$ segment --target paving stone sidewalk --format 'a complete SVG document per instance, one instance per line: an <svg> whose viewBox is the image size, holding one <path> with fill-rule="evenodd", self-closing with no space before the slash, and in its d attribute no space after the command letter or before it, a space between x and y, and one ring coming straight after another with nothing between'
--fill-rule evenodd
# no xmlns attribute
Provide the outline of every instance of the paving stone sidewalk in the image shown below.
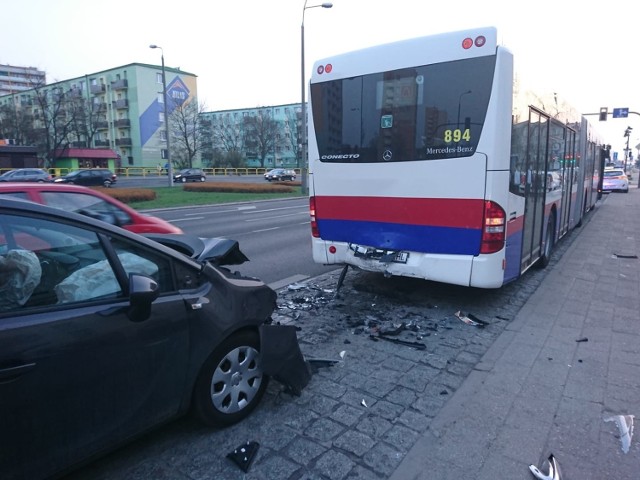
<svg viewBox="0 0 640 480"><path fill-rule="evenodd" d="M599 203L592 219L582 230L539 287L484 355L451 399L436 415L391 476L391 480L435 479L444 480L535 479L528 467L532 463L548 474L545 462L552 454L560 466L563 480L594 479L640 480L640 442L633 436L624 437L625 422L640 415L640 259L640 190L632 188L628 194L611 194Z"/></svg>

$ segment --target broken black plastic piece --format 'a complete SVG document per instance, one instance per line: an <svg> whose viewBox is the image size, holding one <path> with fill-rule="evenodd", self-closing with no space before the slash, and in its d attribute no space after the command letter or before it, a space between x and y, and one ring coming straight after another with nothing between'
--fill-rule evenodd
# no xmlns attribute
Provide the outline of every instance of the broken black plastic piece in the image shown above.
<svg viewBox="0 0 640 480"><path fill-rule="evenodd" d="M249 441L244 444L238 447L231 453L227 454L227 458L236 463L243 472L247 473L257 453L259 448L259 444L254 441Z"/></svg>
<svg viewBox="0 0 640 480"><path fill-rule="evenodd" d="M263 362L263 372L281 383L295 396L299 396L311 378L311 371L300 350L296 333L297 327L290 325L262 325L260 329L261 351Z"/></svg>
<svg viewBox="0 0 640 480"><path fill-rule="evenodd" d="M427 348L425 344L417 342L406 341L395 338L390 338L383 335L370 335L370 339L376 341L380 339L393 343L397 344L411 347L415 348L419 350L424 350Z"/></svg>

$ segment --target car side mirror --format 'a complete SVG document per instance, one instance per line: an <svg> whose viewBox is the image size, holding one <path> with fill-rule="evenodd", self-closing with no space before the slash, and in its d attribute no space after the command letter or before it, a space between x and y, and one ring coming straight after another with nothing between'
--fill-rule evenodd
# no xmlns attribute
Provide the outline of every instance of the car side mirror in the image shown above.
<svg viewBox="0 0 640 480"><path fill-rule="evenodd" d="M139 322L147 320L150 316L152 303L159 297L159 290L157 282L153 279L147 276L138 274L129 274L129 293L130 307L127 313L129 319L134 322Z"/></svg>

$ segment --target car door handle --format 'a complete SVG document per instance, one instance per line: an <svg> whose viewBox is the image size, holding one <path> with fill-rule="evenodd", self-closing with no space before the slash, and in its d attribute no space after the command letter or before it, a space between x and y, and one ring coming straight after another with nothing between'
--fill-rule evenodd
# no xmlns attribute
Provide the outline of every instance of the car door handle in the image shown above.
<svg viewBox="0 0 640 480"><path fill-rule="evenodd" d="M9 381L13 381L14 379L31 371L35 368L36 364L34 363L30 363L21 365L7 368L0 369L0 383L5 383Z"/></svg>

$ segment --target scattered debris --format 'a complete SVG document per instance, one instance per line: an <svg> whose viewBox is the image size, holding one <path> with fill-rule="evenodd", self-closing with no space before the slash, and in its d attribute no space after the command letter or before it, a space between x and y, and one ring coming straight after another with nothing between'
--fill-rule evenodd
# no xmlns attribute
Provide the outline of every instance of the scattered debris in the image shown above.
<svg viewBox="0 0 640 480"><path fill-rule="evenodd" d="M488 323L478 318L471 314L465 314L461 311L457 311L454 315L462 321L467 324L472 326L476 326L480 328L485 327Z"/></svg>
<svg viewBox="0 0 640 480"><path fill-rule="evenodd" d="M588 338L586 337L581 337L583 338L576 339L576 342L588 342Z"/></svg>
<svg viewBox="0 0 640 480"><path fill-rule="evenodd" d="M548 458L544 463L548 464L548 473L546 474L542 473L537 467L533 465L529 465L529 468L532 474L537 478L543 480L561 480L561 473L560 468L553 454L550 454Z"/></svg>
<svg viewBox="0 0 640 480"><path fill-rule="evenodd" d="M365 407L366 408L368 408L368 405L367 405L365 400L364 399L361 401L361 405Z"/></svg>
<svg viewBox="0 0 640 480"><path fill-rule="evenodd" d="M370 337L372 340L376 341L380 339L393 343L407 346L415 348L419 350L424 350L427 348L425 344L417 342L406 341L395 338L390 338L385 336L381 334L375 335L371 334Z"/></svg>
<svg viewBox="0 0 640 480"><path fill-rule="evenodd" d="M619 430L619 438L621 439L622 447L622 451L626 454L629 450L633 434L634 422L634 415L615 415L604 419L605 422L615 422Z"/></svg>
<svg viewBox="0 0 640 480"><path fill-rule="evenodd" d="M284 385L293 395L300 396L302 389L309 383L311 376L310 366L305 360L299 346L296 332L297 327L290 325L261 325L260 330L260 342L262 349L261 353L263 360L263 370L265 374L270 376Z"/></svg>
<svg viewBox="0 0 640 480"><path fill-rule="evenodd" d="M256 455L260 445L254 441L249 441L244 444L238 447L231 453L227 454L227 458L236 463L243 472L247 473Z"/></svg>
<svg viewBox="0 0 640 480"><path fill-rule="evenodd" d="M614 257L619 258L633 259L637 259L639 257L636 255L629 255L613 253Z"/></svg>

